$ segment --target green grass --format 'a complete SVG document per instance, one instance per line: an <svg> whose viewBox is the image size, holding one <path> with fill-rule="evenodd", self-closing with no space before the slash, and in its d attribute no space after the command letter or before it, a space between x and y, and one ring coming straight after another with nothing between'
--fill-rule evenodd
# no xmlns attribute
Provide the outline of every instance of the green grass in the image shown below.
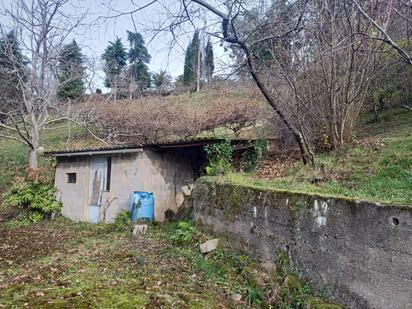
<svg viewBox="0 0 412 309"><path fill-rule="evenodd" d="M283 177L270 180L257 179L254 175L234 173L225 176L221 180L245 186L266 189L277 189L295 191L299 192L348 197L371 201L412 205L412 113L405 110L390 110L383 115L380 123L368 124L370 116L366 114L361 120L361 125L358 129L358 140L337 151L331 153L318 155L316 159L316 168L304 166L299 162L295 164L286 171Z"/></svg>
<svg viewBox="0 0 412 309"><path fill-rule="evenodd" d="M22 143L8 139L0 138L0 192L7 188L16 176L23 176L28 164L28 159L29 147ZM64 149L70 147L88 147L97 145L97 141L90 138L85 130L81 127L63 122L58 124L50 129L46 131L42 135L40 144L47 150ZM43 155L39 155L39 166L50 166L49 158Z"/></svg>
<svg viewBox="0 0 412 309"><path fill-rule="evenodd" d="M66 220L60 220L45 222L38 226L27 227L23 230L29 233L33 228L37 234L45 232L44 237L49 235L46 231L66 234L64 242L57 244L50 250L36 254L41 249L34 246L26 253L18 248L13 252L16 257L27 254L22 261L14 260L12 256L8 255L8 263L14 262L12 267L5 263L0 254L0 308L18 308L26 306L33 308L140 308L148 305L154 307L176 308L183 307L186 301L190 307L207 308L218 307L221 299L213 296L225 297L207 280L204 286L198 286L190 277L193 273L189 261L183 258L178 251L174 251L161 229L157 230L157 237L149 236L144 239L134 240L124 233L116 233L110 225L100 225L76 224ZM12 230L20 235L14 239L8 239L6 246L23 241L19 228ZM0 233L3 228L0 222Z"/></svg>
<svg viewBox="0 0 412 309"><path fill-rule="evenodd" d="M290 273L270 275L262 271L254 261L231 248L230 244L221 239L218 248L204 257L199 251L199 244L211 237L199 232L189 241L176 245L172 237L177 231L177 223L150 226L148 232L144 237L132 238L128 232L116 232L113 225L76 223L62 218L51 221L46 221L28 227L11 229L0 222L0 236L6 240L0 244L0 249L9 247L9 250L0 250L0 308L117 308L224 308L269 307L265 300L273 285L283 288L276 301L280 308L304 308L285 305L300 301L304 303L312 300L312 295L309 290L302 291L291 285L291 280L285 281L286 276L291 277ZM241 294L243 303L235 304L231 297L235 293ZM300 281L296 279L298 286ZM319 299L319 303L325 303Z"/></svg>

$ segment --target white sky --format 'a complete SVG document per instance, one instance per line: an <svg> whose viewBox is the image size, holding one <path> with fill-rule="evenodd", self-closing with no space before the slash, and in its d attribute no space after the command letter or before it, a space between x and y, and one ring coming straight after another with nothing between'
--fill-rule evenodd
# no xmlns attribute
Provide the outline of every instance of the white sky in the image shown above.
<svg viewBox="0 0 412 309"><path fill-rule="evenodd" d="M117 14L116 12L128 12L151 2L151 0L70 0L70 6L67 13L78 16L83 12L88 11L84 26L68 37L68 41L75 39L82 48L83 53L90 57L100 58L109 41L114 41L117 37L121 38L125 46L128 47L126 30L140 32L145 39L149 52L152 57L149 67L150 71L155 72L165 68L174 78L183 73L184 51L193 35L194 27L188 24L177 32L178 36L174 41L175 45L171 48L172 37L170 33L156 36L153 40L153 29L160 24L167 25L168 16L179 8L181 0L161 0L157 3L134 14L132 19L130 15L125 15L115 18L106 18ZM213 39L215 56L215 74L222 73L230 60L217 39ZM0 9L14 4L14 0L0 0ZM103 88L104 73L99 72L99 77L96 83L96 87ZM209 25L214 16L201 15ZM8 22L0 19L1 24Z"/></svg>

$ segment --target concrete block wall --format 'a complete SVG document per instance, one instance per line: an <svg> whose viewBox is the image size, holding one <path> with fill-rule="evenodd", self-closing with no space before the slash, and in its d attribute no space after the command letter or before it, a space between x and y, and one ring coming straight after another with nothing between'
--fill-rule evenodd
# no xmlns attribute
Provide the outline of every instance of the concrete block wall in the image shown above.
<svg viewBox="0 0 412 309"><path fill-rule="evenodd" d="M235 246L259 260L275 261L278 254L282 251L287 251L299 275L304 279L310 281L316 290L329 292L334 300L349 308L412 309L412 206L383 205L353 200L285 192L267 191L217 183L203 180L198 182L193 193L195 219L201 221L205 227L218 234L223 234L230 238Z"/></svg>
<svg viewBox="0 0 412 309"><path fill-rule="evenodd" d="M62 202L64 206L62 210L63 215L76 221L86 220L88 215L87 208L89 188L89 180L90 174L89 161L89 157L74 157L72 158L60 158L59 157L55 175L55 185L58 190L58 197ZM67 183L67 173L76 173L76 183Z"/></svg>
<svg viewBox="0 0 412 309"><path fill-rule="evenodd" d="M129 199L132 191L144 191L153 192L155 200L155 221L164 221L167 214L172 214L176 212L179 205L178 196L182 195L182 187L193 184L195 176L194 159L189 152L175 151L154 151L147 148L141 152L126 154L112 154L111 181L110 191L105 191L102 196L101 221L113 222L119 211L129 209ZM90 156L80 156L67 158L59 158L56 170L55 184L59 191L59 196L63 203L63 215L77 221L88 221L89 184L90 172ZM76 184L67 183L67 173L77 173L77 180Z"/></svg>
<svg viewBox="0 0 412 309"><path fill-rule="evenodd" d="M112 222L116 216L120 209L128 209L130 193L134 191L144 191L153 192L155 200L155 221L164 221L166 211L170 210L176 213L178 205L175 200L176 194L181 191L181 187L188 183L193 185L194 179L194 171L192 162L190 157L180 157L168 152L156 152L146 148L143 152L130 155L121 155L113 156L112 161L112 184L110 192L103 193L103 201L107 203L115 198L113 205L109 207L106 216L108 222Z"/></svg>

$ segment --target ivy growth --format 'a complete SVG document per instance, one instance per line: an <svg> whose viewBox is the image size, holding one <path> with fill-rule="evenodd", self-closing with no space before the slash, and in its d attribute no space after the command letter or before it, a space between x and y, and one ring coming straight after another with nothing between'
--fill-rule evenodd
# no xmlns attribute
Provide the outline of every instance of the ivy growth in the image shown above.
<svg viewBox="0 0 412 309"><path fill-rule="evenodd" d="M266 156L268 152L267 147L268 147L267 140L265 139L258 139L253 143L253 147L249 149L243 153L240 162L240 166L243 171L247 172L251 172L255 170Z"/></svg>
<svg viewBox="0 0 412 309"><path fill-rule="evenodd" d="M232 158L233 149L230 140L224 140L224 141L217 143L206 145L204 148L208 158L209 164L206 168L206 174L211 176L220 175L230 170Z"/></svg>

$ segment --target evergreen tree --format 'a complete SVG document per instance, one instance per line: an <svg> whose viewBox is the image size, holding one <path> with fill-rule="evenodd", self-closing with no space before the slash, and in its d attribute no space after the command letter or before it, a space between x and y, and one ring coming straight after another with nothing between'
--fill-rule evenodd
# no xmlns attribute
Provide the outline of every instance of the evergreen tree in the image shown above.
<svg viewBox="0 0 412 309"><path fill-rule="evenodd" d="M150 64L151 57L145 45L145 41L140 33L135 33L128 31L127 36L130 46L128 54L129 62L131 65L131 72L132 76L131 81L132 83L136 82L136 86L140 91L149 88L151 84L151 80L150 75L147 64Z"/></svg>
<svg viewBox="0 0 412 309"><path fill-rule="evenodd" d="M14 30L12 30L5 37L0 39L0 67L3 69L22 69L24 66L23 56Z"/></svg>
<svg viewBox="0 0 412 309"><path fill-rule="evenodd" d="M189 85L193 82L194 78L193 79L194 73L192 59L192 45L190 42L186 50L185 56L184 67L183 78L182 80L184 85Z"/></svg>
<svg viewBox="0 0 412 309"><path fill-rule="evenodd" d="M192 39L186 51L185 58L183 78L183 83L188 86L193 85L196 81L197 76L198 72L198 55L200 46L199 45L199 32L196 30Z"/></svg>
<svg viewBox="0 0 412 309"><path fill-rule="evenodd" d="M22 74L26 69L25 65L26 63L22 54L15 32L12 30L4 37L0 39L0 112L5 113L16 108L17 105L21 102L22 98L21 84L18 78L26 74ZM0 123L4 117L0 116Z"/></svg>
<svg viewBox="0 0 412 309"><path fill-rule="evenodd" d="M204 66L206 78L206 79L209 84L212 78L215 66L214 65L214 57L213 46L209 37L209 39L205 48L205 53Z"/></svg>
<svg viewBox="0 0 412 309"><path fill-rule="evenodd" d="M59 85L58 92L58 96L64 99L70 99L75 100L80 98L84 95L85 91L84 79L85 75L84 56L81 52L80 48L74 39L71 43L64 45L59 55L58 74Z"/></svg>
<svg viewBox="0 0 412 309"><path fill-rule="evenodd" d="M117 38L114 42L109 42L109 44L102 56L102 60L104 61L104 71L106 75L105 86L112 88L112 92L114 93L114 100L117 100L117 95L119 79L121 73L126 64L127 53L121 39Z"/></svg>

